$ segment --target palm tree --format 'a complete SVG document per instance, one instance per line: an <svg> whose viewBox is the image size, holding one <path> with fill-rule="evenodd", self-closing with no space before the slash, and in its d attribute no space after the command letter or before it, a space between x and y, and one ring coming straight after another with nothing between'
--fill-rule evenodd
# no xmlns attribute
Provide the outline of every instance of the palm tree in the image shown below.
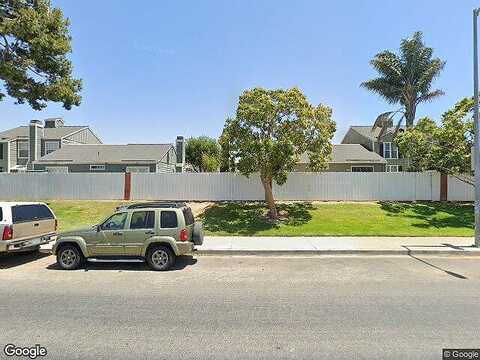
<svg viewBox="0 0 480 360"><path fill-rule="evenodd" d="M391 104L401 104L402 108L400 111L404 115L407 127L412 127L414 123L417 105L423 102L428 102L444 94L442 90L431 90L432 82L437 78L444 67L445 62L437 58L432 58L433 49L425 46L423 42L421 32L415 32L412 38L408 39L402 39L400 47L400 51L399 55L387 50L376 55L370 62L374 69L379 73L380 77L363 82L361 86L378 94Z"/></svg>

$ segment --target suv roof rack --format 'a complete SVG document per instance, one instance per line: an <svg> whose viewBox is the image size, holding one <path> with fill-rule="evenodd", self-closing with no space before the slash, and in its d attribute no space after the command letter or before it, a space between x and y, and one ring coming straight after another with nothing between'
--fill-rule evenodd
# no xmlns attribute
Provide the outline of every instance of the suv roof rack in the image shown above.
<svg viewBox="0 0 480 360"><path fill-rule="evenodd" d="M153 208L181 208L186 206L186 203L182 202L146 202L142 203L137 203L129 205L125 207L122 208L126 209L132 209Z"/></svg>

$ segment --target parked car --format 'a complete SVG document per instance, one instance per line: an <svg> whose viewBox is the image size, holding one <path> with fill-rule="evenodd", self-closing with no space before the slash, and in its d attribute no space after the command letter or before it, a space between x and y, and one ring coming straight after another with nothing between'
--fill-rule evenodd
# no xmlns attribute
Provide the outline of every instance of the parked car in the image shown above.
<svg viewBox="0 0 480 360"><path fill-rule="evenodd" d="M101 223L92 227L59 234L52 250L57 257L57 262L62 269L68 270L77 269L87 260L97 261L108 260L124 261L126 259L146 260L152 269L162 271L171 268L174 264L177 256L192 253L194 246L203 244L203 227L201 222L196 222L191 209L184 203L161 203L140 203L119 207L116 212Z"/></svg>
<svg viewBox="0 0 480 360"><path fill-rule="evenodd" d="M57 224L57 220L52 210L45 203L31 202L0 202L0 233L2 237L0 243L0 253L34 251L38 250L40 246L54 240L56 236Z"/></svg>

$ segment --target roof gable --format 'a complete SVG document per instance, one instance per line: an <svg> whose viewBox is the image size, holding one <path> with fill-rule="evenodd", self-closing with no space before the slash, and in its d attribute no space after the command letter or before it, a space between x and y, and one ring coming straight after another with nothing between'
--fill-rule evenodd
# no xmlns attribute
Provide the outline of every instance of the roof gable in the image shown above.
<svg viewBox="0 0 480 360"><path fill-rule="evenodd" d="M345 140L350 131L354 131L358 134L369 140L374 141L378 141L378 138L381 132L382 128L378 127L376 127L373 131L371 126L350 126L350 127L343 139L342 142ZM386 129L386 130L382 135L382 137L386 135L393 134L395 131L396 127L390 127ZM401 126L400 129L404 129L404 126Z"/></svg>
<svg viewBox="0 0 480 360"><path fill-rule="evenodd" d="M42 128L43 134L43 139L50 140L58 140L65 137L84 129L89 129L89 126L64 126L56 128ZM19 138L29 138L29 126L22 126L1 132L0 133L0 140L13 140Z"/></svg>
<svg viewBox="0 0 480 360"><path fill-rule="evenodd" d="M386 160L376 153L365 149L362 145L358 144L334 144L332 150L331 159L328 163L386 163ZM302 154L300 161L300 163L309 163L308 154Z"/></svg>

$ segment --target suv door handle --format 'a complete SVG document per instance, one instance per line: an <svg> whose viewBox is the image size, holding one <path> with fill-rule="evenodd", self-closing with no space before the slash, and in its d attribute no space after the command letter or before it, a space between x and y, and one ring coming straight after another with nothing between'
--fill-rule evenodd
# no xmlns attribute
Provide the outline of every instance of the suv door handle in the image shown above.
<svg viewBox="0 0 480 360"><path fill-rule="evenodd" d="M124 234L121 232L113 232L114 237L115 236L119 236Z"/></svg>
<svg viewBox="0 0 480 360"><path fill-rule="evenodd" d="M156 233L153 231L146 231L145 234L149 235L153 235Z"/></svg>

